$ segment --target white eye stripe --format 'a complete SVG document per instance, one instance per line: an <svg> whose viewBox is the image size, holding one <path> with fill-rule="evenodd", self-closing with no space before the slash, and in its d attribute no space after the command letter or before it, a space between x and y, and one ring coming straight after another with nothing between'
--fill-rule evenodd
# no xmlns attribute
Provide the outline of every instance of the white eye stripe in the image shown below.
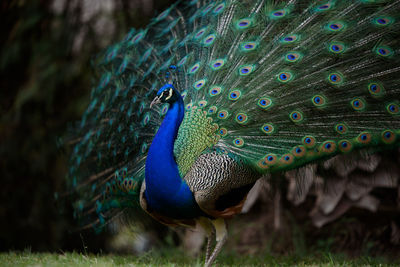
<svg viewBox="0 0 400 267"><path fill-rule="evenodd" d="M171 87L169 90L169 94L166 98L165 100L166 100L170 99L173 93L173 89Z"/></svg>

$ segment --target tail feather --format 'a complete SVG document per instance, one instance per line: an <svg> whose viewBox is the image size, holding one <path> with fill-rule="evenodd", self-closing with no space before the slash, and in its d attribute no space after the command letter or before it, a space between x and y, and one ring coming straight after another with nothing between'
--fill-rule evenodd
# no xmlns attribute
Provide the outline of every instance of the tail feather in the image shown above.
<svg viewBox="0 0 400 267"><path fill-rule="evenodd" d="M80 196L76 205L82 213L93 212L93 204L97 203L96 215L101 217L116 207L133 207L143 178L146 152L168 108L163 106L150 109L149 105L157 89L166 83L173 83L183 96L187 111L201 109L211 121L204 131L216 128L209 136L218 135L214 148L249 162L261 173L289 170L310 162L361 148L385 149L398 145L400 124L399 118L400 72L400 1L308 1L304 0L278 1L201 1L179 2L160 14L143 30L132 29L123 40L107 49L95 62L100 77L98 85L93 88L90 105L83 116L78 134L80 138L71 157L70 183ZM202 153L197 145L186 147L177 145L175 151L177 159ZM191 131L199 122L185 118L186 131L178 134L180 140L190 140ZM185 173L191 165L186 163L181 166ZM176 65L177 71L167 70L170 65Z"/></svg>

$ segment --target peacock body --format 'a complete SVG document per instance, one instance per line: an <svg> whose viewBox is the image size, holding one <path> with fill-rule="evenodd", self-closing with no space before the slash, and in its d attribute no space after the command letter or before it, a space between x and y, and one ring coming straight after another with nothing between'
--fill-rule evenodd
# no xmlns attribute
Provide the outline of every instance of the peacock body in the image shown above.
<svg viewBox="0 0 400 267"><path fill-rule="evenodd" d="M160 14L143 30L132 29L123 40L110 47L98 58L96 67L100 75L100 83L93 88L90 104L83 116L79 129L79 138L72 153L69 182L79 197L75 203L76 213L93 219L91 226L99 227L119 213L141 207L155 218L168 225L202 225L212 235L212 226L216 228L217 244L214 254L210 255L210 242L207 248L206 264L211 264L227 236L223 219L240 212L247 194L255 182L264 174L282 172L335 156L365 150L373 152L398 147L400 130L399 109L400 87L400 1L369 0L347 1L193 1L175 4Z"/></svg>

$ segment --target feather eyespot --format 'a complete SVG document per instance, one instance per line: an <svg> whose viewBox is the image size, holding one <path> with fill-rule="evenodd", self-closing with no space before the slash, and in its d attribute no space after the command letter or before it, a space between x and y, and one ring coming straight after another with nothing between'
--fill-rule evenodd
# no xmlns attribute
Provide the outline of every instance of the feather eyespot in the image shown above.
<svg viewBox="0 0 400 267"><path fill-rule="evenodd" d="M384 86L379 83L375 82L371 82L373 83L368 84L368 90L373 97L380 97L384 95L385 93Z"/></svg>
<svg viewBox="0 0 400 267"><path fill-rule="evenodd" d="M235 101L239 99L241 96L241 91L239 90L233 90L235 91L231 91L229 94L229 100Z"/></svg>
<svg viewBox="0 0 400 267"><path fill-rule="evenodd" d="M303 116L301 112L299 111L295 111L291 112L289 116L292 121L296 123L301 122L303 120Z"/></svg>
<svg viewBox="0 0 400 267"><path fill-rule="evenodd" d="M202 37L205 33L206 32L206 28L203 28L201 29L195 34L194 39L198 39Z"/></svg>
<svg viewBox="0 0 400 267"><path fill-rule="evenodd" d="M311 136L306 136L302 139L302 143L308 148L311 148L315 146L316 142L316 141L315 137Z"/></svg>
<svg viewBox="0 0 400 267"><path fill-rule="evenodd" d="M126 41L130 40L132 36L135 32L135 29L131 29L128 33L124 38L124 41Z"/></svg>
<svg viewBox="0 0 400 267"><path fill-rule="evenodd" d="M293 155L289 153L287 154L285 154L281 157L280 162L286 165L289 164L293 163L294 159Z"/></svg>
<svg viewBox="0 0 400 267"><path fill-rule="evenodd" d="M268 135L274 133L275 129L273 125L274 124L266 123L268 124L264 124L261 128L261 131Z"/></svg>
<svg viewBox="0 0 400 267"><path fill-rule="evenodd" d="M205 15L210 11L213 6L214 8L214 5L216 4L212 3L210 4L206 7L204 9L201 14L204 16Z"/></svg>
<svg viewBox="0 0 400 267"><path fill-rule="evenodd" d="M209 35L203 40L203 44L206 46L208 46L214 43L215 39L216 39L216 35L215 34L211 34Z"/></svg>
<svg viewBox="0 0 400 267"><path fill-rule="evenodd" d="M162 20L163 19L169 15L171 9L168 9L164 11L160 14L159 15L156 19L158 21Z"/></svg>
<svg viewBox="0 0 400 267"><path fill-rule="evenodd" d="M193 103L190 103L186 105L186 110L191 110L193 105Z"/></svg>
<svg viewBox="0 0 400 267"><path fill-rule="evenodd" d="M225 3L222 3L218 5L214 8L213 13L215 14L219 14L223 11L225 7Z"/></svg>
<svg viewBox="0 0 400 267"><path fill-rule="evenodd" d="M312 97L312 101L313 105L320 108L325 106L326 104L326 100L324 96L320 95L316 95Z"/></svg>
<svg viewBox="0 0 400 267"><path fill-rule="evenodd" d="M345 153L351 151L352 149L352 143L350 141L346 140L341 140L340 142L339 140L338 146L340 151Z"/></svg>
<svg viewBox="0 0 400 267"><path fill-rule="evenodd" d="M140 32L134 36L131 41L131 44L136 44L141 40L142 40L145 35L145 32Z"/></svg>
<svg viewBox="0 0 400 267"><path fill-rule="evenodd" d="M290 44L295 42L299 40L300 40L300 36L296 34L291 35L285 36L280 39L280 42L283 44Z"/></svg>
<svg viewBox="0 0 400 267"><path fill-rule="evenodd" d="M228 111L224 110L221 110L218 114L218 118L222 119L226 119L229 115Z"/></svg>
<svg viewBox="0 0 400 267"><path fill-rule="evenodd" d="M146 126L150 120L150 114L148 113L146 113L142 121L142 126Z"/></svg>
<svg viewBox="0 0 400 267"><path fill-rule="evenodd" d="M272 107L273 103L272 99L271 99L267 97L263 97L258 100L257 105L261 108L265 110L270 109L268 108Z"/></svg>
<svg viewBox="0 0 400 267"><path fill-rule="evenodd" d="M202 100L198 102L198 104L201 108L202 107L206 106L208 102L206 100Z"/></svg>
<svg viewBox="0 0 400 267"><path fill-rule="evenodd" d="M302 57L302 55L300 53L296 52L288 52L285 56L285 60L288 62L293 63L299 61Z"/></svg>
<svg viewBox="0 0 400 267"><path fill-rule="evenodd" d="M387 24L387 20L380 18L381 19L377 19L377 23L381 25L383 25Z"/></svg>
<svg viewBox="0 0 400 267"><path fill-rule="evenodd" d="M189 74L193 74L197 72L200 67L200 63L199 62L195 64L190 68L189 73Z"/></svg>
<svg viewBox="0 0 400 267"><path fill-rule="evenodd" d="M264 156L263 158L259 160L257 164L259 168L260 167L262 169L268 169L270 167L266 162Z"/></svg>
<svg viewBox="0 0 400 267"><path fill-rule="evenodd" d="M240 46L241 51L246 52L250 51L255 50L258 45L258 43L256 42L243 42L245 43L241 43Z"/></svg>
<svg viewBox="0 0 400 267"><path fill-rule="evenodd" d="M354 110L358 111L362 111L365 110L366 106L365 101L361 98L356 98L351 101L351 106L352 106Z"/></svg>
<svg viewBox="0 0 400 267"><path fill-rule="evenodd" d="M305 155L306 151L305 147L301 145L299 146L295 146L297 147L293 148L292 153L295 157L303 157Z"/></svg>
<svg viewBox="0 0 400 267"><path fill-rule="evenodd" d="M325 11L331 9L332 5L333 4L328 3L327 4L323 4L317 7L316 10L316 11L320 12Z"/></svg>
<svg viewBox="0 0 400 267"><path fill-rule="evenodd" d="M241 138L237 138L233 140L233 144L238 147L243 147L244 143L244 140Z"/></svg>
<svg viewBox="0 0 400 267"><path fill-rule="evenodd" d="M236 122L243 125L244 124L246 124L248 120L248 118L247 114L243 113L238 113L235 118Z"/></svg>
<svg viewBox="0 0 400 267"><path fill-rule="evenodd" d="M227 129L225 128L220 128L218 132L222 137L225 137L227 134Z"/></svg>
<svg viewBox="0 0 400 267"><path fill-rule="evenodd" d="M277 10L270 13L270 18L274 20L275 19L280 19L284 17L288 14L288 10L284 9L280 9L282 10Z"/></svg>
<svg viewBox="0 0 400 267"><path fill-rule="evenodd" d="M290 61L291 61L295 60L295 56L291 54L287 55L286 58Z"/></svg>
<svg viewBox="0 0 400 267"><path fill-rule="evenodd" d="M399 113L399 107L398 105L394 103L391 103L386 106L388 107L386 107L388 112L393 115L398 115Z"/></svg>
<svg viewBox="0 0 400 267"><path fill-rule="evenodd" d="M211 106L208 111L209 114L215 114L217 111L218 110L216 106Z"/></svg>
<svg viewBox="0 0 400 267"><path fill-rule="evenodd" d="M168 104L164 104L161 109L160 115L162 116L166 114L168 110L169 106Z"/></svg>
<svg viewBox="0 0 400 267"><path fill-rule="evenodd" d="M254 71L255 67L254 65L245 65L240 67L239 68L239 74L242 76L244 76L248 75Z"/></svg>
<svg viewBox="0 0 400 267"><path fill-rule="evenodd" d="M153 49L151 48L149 48L143 55L140 61L142 63L146 61L147 61L147 60L151 54Z"/></svg>
<svg viewBox="0 0 400 267"><path fill-rule="evenodd" d="M277 157L276 155L271 153L272 154L269 154L264 157L264 162L265 160L266 164L270 165L270 166L275 164L277 161Z"/></svg>
<svg viewBox="0 0 400 267"><path fill-rule="evenodd" d="M128 64L129 60L126 58L125 58L120 65L116 74L119 75L121 75L125 70Z"/></svg>
<svg viewBox="0 0 400 267"><path fill-rule="evenodd" d="M362 132L362 134L361 132L357 138L357 141L362 144L366 144L370 143L372 138L370 133L368 132Z"/></svg>
<svg viewBox="0 0 400 267"><path fill-rule="evenodd" d="M287 71L283 71L283 72L278 73L277 80L282 83L286 83L292 80L294 76L293 75L291 72Z"/></svg>
<svg viewBox="0 0 400 267"><path fill-rule="evenodd" d="M331 32L337 32L341 31L345 28L345 24L342 22L331 22L329 23L328 23L326 28Z"/></svg>
<svg viewBox="0 0 400 267"><path fill-rule="evenodd" d="M215 61L211 62L210 66L213 70L217 70L221 69L224 65L225 64L225 60L223 59L216 59L218 60L213 60Z"/></svg>
<svg viewBox="0 0 400 267"><path fill-rule="evenodd" d="M328 80L331 84L336 85L342 84L343 82L343 78L342 74L341 74L337 72L333 73L330 73L328 76Z"/></svg>
<svg viewBox="0 0 400 267"><path fill-rule="evenodd" d="M141 114L144 110L146 106L146 104L142 101L140 104L139 110L139 114Z"/></svg>
<svg viewBox="0 0 400 267"><path fill-rule="evenodd" d="M197 90L201 90L199 89L203 88L206 83L207 80L206 79L202 79L198 81L193 84L193 87Z"/></svg>
<svg viewBox="0 0 400 267"><path fill-rule="evenodd" d="M344 52L346 47L343 43L339 42L332 42L329 46L329 51L335 54L340 54Z"/></svg>
<svg viewBox="0 0 400 267"><path fill-rule="evenodd" d="M239 19L241 20L237 21L235 25L238 30L239 28L239 30L248 28L252 25L253 21L250 19Z"/></svg>
<svg viewBox="0 0 400 267"><path fill-rule="evenodd" d="M133 187L133 185L134 183L132 178L127 179L129 178L125 179L124 180L124 187L125 191L130 191Z"/></svg>
<svg viewBox="0 0 400 267"><path fill-rule="evenodd" d="M209 92L210 96L215 96L220 94L222 90L222 87L218 86L214 86L210 88Z"/></svg>
<svg viewBox="0 0 400 267"><path fill-rule="evenodd" d="M145 153L147 149L147 144L145 143L143 143L140 150L143 155Z"/></svg>
<svg viewBox="0 0 400 267"><path fill-rule="evenodd" d="M320 147L320 151L324 152L325 153L332 153L336 151L336 143L333 141L326 141L322 143Z"/></svg>
<svg viewBox="0 0 400 267"><path fill-rule="evenodd" d="M98 88L105 88L107 86L111 79L111 74L109 73L105 74L103 74L99 85Z"/></svg>
<svg viewBox="0 0 400 267"><path fill-rule="evenodd" d="M394 54L393 50L389 47L385 46L379 46L375 49L375 53L379 56L386 58L390 57Z"/></svg>
<svg viewBox="0 0 400 267"><path fill-rule="evenodd" d="M382 141L386 144L390 144L394 143L394 142L396 139L396 135L393 131L389 130L386 130L382 132Z"/></svg>
<svg viewBox="0 0 400 267"><path fill-rule="evenodd" d="M377 25L375 26L383 27L389 25L393 22L393 19L391 17L387 17L381 16L382 17L377 17L372 20L373 24Z"/></svg>
<svg viewBox="0 0 400 267"><path fill-rule="evenodd" d="M180 61L179 61L177 65L179 66L183 66L186 62L188 58L188 56L183 57Z"/></svg>
<svg viewBox="0 0 400 267"><path fill-rule="evenodd" d="M337 133L342 134L346 134L348 130L348 129L347 125L343 123L338 123L340 124L335 125L335 129Z"/></svg>
<svg viewBox="0 0 400 267"><path fill-rule="evenodd" d="M126 178L128 173L127 172L127 168L123 168L122 171L122 177L125 178Z"/></svg>

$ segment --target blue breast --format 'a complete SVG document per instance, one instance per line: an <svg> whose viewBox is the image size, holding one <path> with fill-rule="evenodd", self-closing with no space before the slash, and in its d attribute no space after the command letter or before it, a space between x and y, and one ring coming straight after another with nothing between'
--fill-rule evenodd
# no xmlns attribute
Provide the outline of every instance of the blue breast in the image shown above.
<svg viewBox="0 0 400 267"><path fill-rule="evenodd" d="M185 219L194 218L206 215L201 210L196 202L192 193L184 180L180 177L178 167L174 158L173 150L179 127L184 117L184 105L180 95L176 102L172 103L158 131L151 144L146 161L145 172L146 191L144 193L149 209L168 217L178 219Z"/></svg>

